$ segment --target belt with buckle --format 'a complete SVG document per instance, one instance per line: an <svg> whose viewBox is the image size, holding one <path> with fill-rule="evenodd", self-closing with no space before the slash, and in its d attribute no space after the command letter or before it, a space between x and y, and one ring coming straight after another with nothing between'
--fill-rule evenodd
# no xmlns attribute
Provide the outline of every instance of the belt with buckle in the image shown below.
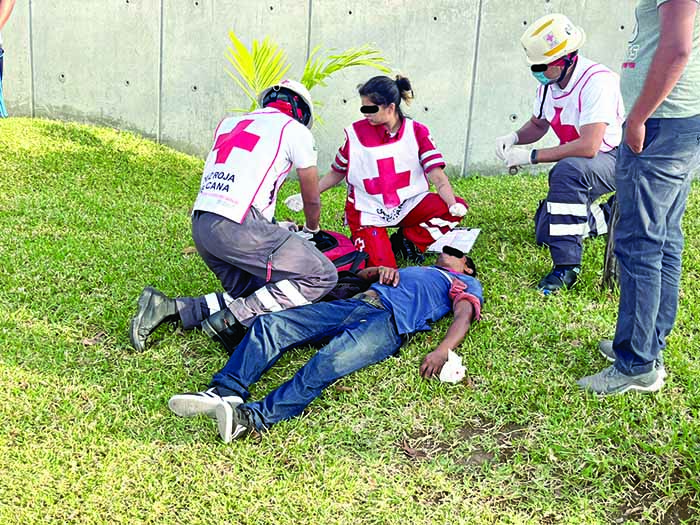
<svg viewBox="0 0 700 525"><path fill-rule="evenodd" d="M385 309L385 308L378 295L376 295L373 293L362 292L352 297L355 299L357 299L367 303L376 308L381 309Z"/></svg>

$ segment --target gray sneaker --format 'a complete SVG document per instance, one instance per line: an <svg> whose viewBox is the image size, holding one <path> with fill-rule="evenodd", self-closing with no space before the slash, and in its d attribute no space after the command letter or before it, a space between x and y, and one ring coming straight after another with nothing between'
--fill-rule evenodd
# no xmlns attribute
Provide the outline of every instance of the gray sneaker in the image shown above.
<svg viewBox="0 0 700 525"><path fill-rule="evenodd" d="M578 386L584 390L603 395L624 393L630 390L644 392L654 392L659 390L663 387L664 383L663 379L655 368L646 373L630 376L623 374L613 365L596 374L585 377L577 381Z"/></svg>
<svg viewBox="0 0 700 525"><path fill-rule="evenodd" d="M237 406L244 401L238 396L221 396L215 386L203 392L178 394L172 397L168 403L169 408L177 415L183 417L190 417L202 414L206 415L211 418L216 418L216 410L219 405L223 404L227 404L231 406Z"/></svg>
<svg viewBox="0 0 700 525"><path fill-rule="evenodd" d="M616 355L613 349L613 341L605 339L600 341L598 347L601 355L609 361L613 363L616 359ZM655 364L656 369L663 380L665 380L667 376L667 373L665 369L663 357L663 352L660 352Z"/></svg>

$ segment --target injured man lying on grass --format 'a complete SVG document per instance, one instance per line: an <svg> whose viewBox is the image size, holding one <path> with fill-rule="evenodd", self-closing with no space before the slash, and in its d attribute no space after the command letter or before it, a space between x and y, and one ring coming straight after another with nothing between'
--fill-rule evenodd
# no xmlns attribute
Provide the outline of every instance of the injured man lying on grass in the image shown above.
<svg viewBox="0 0 700 525"><path fill-rule="evenodd" d="M359 274L373 283L367 291L349 299L308 305L260 316L252 324L222 370L215 374L205 392L178 394L169 399L169 407L176 415L187 417L203 414L216 419L219 434L225 442L244 437L253 432L263 432L276 423L298 415L334 381L395 354L409 334L432 329L429 324L454 311L454 319L437 348L426 355L420 366L420 375L425 378L438 377L450 351L459 345L469 330L472 320L479 320L483 300L481 283L476 279L476 269L471 259L457 249L447 246L439 256L434 266L395 269L384 267L363 269ZM248 402L250 386L288 350L307 345L319 346L319 350L292 378L258 401Z"/></svg>

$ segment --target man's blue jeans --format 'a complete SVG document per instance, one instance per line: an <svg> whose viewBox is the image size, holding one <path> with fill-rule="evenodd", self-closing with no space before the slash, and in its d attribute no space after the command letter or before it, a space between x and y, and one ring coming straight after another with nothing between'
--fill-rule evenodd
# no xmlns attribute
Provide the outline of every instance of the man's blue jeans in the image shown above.
<svg viewBox="0 0 700 525"><path fill-rule="evenodd" d="M271 392L262 400L244 404L251 411L256 428L261 431L280 421L296 416L328 386L339 378L393 355L402 344L402 338L398 335L391 313L358 299L348 299L331 302L314 304L260 316L253 323L223 369L214 376L210 385L217 387L222 395L237 395L246 400L250 395L248 388L287 351L303 345L323 344L316 354L288 381Z"/></svg>
<svg viewBox="0 0 700 525"><path fill-rule="evenodd" d="M677 313L682 251L684 242L681 223L690 187L690 172L697 167L700 159L700 115L691 118L665 119L649 119L646 124L646 136L642 153L634 154L625 143L620 146L616 167L616 183L620 217L615 234L615 254L620 264L620 301L616 332L613 345L617 358L615 365L623 374L636 375L650 371L659 355L674 324Z"/></svg>

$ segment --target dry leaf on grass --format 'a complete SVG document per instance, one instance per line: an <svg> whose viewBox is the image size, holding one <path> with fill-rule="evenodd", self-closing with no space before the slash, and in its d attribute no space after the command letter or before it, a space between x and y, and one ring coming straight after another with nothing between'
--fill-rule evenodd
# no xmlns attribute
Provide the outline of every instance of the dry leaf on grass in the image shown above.
<svg viewBox="0 0 700 525"><path fill-rule="evenodd" d="M409 458L414 459L421 459L426 457L427 455L423 450L415 449L409 446L406 439L399 444L399 446Z"/></svg>
<svg viewBox="0 0 700 525"><path fill-rule="evenodd" d="M100 332L91 338L84 338L81 343L85 346L92 346L101 343L106 337L106 333L104 332Z"/></svg>

